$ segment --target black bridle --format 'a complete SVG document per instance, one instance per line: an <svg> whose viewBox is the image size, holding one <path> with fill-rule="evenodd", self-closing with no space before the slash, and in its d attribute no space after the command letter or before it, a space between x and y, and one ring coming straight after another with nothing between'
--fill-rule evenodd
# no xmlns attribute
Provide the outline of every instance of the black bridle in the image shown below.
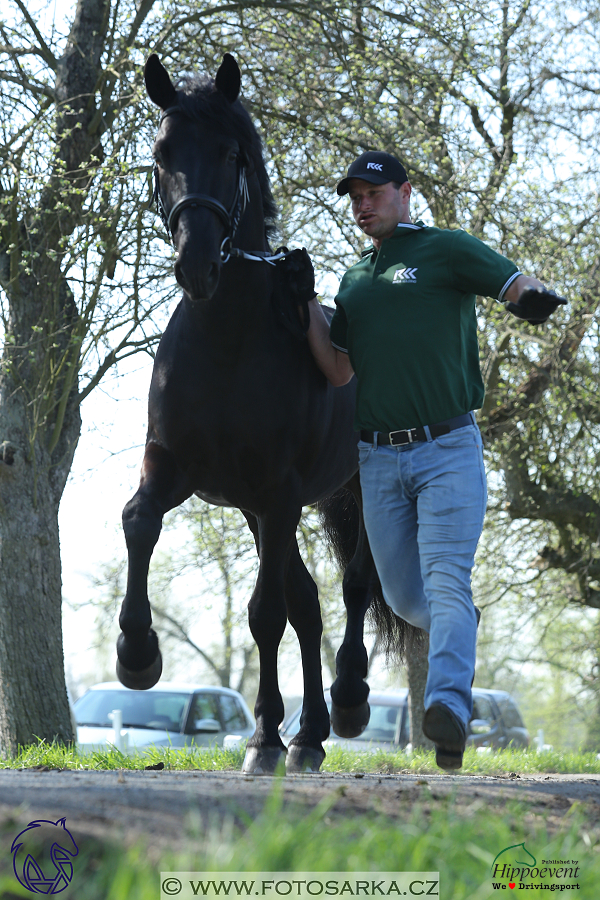
<svg viewBox="0 0 600 900"><path fill-rule="evenodd" d="M219 201L209 195L197 193L187 194L175 203L168 215L160 193L158 165L154 163L153 174L153 200L156 204L158 213L172 242L178 219L184 208L203 206L215 212L224 224L226 235L221 244L220 251L221 263L225 263L233 256L255 261L261 261L273 264L287 254L283 252L273 254L263 251L254 251L248 252L232 246L240 221L249 201L247 174L247 161L240 155L238 162L238 171L235 194L229 210ZM186 115L185 111L178 106L172 106L163 111L160 118L159 127L167 116L176 113Z"/></svg>

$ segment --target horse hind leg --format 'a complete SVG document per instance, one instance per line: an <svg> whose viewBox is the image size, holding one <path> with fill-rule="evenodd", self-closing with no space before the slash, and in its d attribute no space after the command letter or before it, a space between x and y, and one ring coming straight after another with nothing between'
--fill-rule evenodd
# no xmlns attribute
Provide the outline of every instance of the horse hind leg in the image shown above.
<svg viewBox="0 0 600 900"><path fill-rule="evenodd" d="M303 694L303 705L298 733L290 741L286 763L286 771L291 774L318 771L325 757L322 742L330 735L329 716L323 693L320 645L323 628L316 584L307 570L300 556L296 541L294 540L287 572L285 593L288 618L297 635L301 651L304 687Z"/></svg>
<svg viewBox="0 0 600 900"><path fill-rule="evenodd" d="M182 488L182 479L171 453L153 442L149 442L145 450L140 487L134 496L126 505L123 512L123 524L128 552L128 573L126 594L122 604L119 622L122 633L117 640L117 677L125 687L143 691L157 683L162 672L162 662L157 635L151 627L152 619L147 590L148 569L153 550L160 534L164 513L184 501L193 492Z"/></svg>

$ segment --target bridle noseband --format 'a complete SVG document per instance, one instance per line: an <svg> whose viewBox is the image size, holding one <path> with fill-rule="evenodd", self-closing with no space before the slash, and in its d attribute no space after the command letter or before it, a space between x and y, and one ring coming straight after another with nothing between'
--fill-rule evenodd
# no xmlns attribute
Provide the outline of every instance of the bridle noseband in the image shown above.
<svg viewBox="0 0 600 900"><path fill-rule="evenodd" d="M192 193L184 195L167 214L160 192L158 165L154 163L153 174L153 200L156 204L157 211L172 242L178 219L184 208L204 206L217 214L225 226L226 235L221 244L220 251L221 263L226 263L233 256L255 261L263 261L273 264L287 254L283 253L273 254L263 251L248 252L232 246L240 221L249 201L246 160L241 156L238 162L238 174L235 194L229 211L220 201L206 194ZM159 127L167 116L178 112L185 116L186 112L179 106L172 106L163 111L160 118Z"/></svg>

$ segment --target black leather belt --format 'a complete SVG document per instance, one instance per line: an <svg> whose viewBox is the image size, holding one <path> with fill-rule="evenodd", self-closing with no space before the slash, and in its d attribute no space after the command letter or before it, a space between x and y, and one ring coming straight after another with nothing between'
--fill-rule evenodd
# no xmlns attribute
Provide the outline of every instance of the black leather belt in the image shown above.
<svg viewBox="0 0 600 900"><path fill-rule="evenodd" d="M415 428L395 431L388 433L365 431L361 431L360 436L362 441L379 445L386 445L399 446L417 442L427 441L427 435L424 427L420 426ZM472 413L467 413L427 427L433 440L454 430L474 423L474 417Z"/></svg>

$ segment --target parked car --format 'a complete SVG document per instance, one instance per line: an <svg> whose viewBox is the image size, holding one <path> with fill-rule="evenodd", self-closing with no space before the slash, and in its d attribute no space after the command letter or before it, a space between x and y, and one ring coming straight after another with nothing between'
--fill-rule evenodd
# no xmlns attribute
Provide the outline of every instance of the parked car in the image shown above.
<svg viewBox="0 0 600 900"><path fill-rule="evenodd" d="M507 692L477 688L473 688L473 714L467 739L467 746L501 748L510 746L522 748L529 746L529 737L514 699ZM350 739L340 738L332 732L325 745L340 745L348 749L357 751L382 749L392 751L406 747L410 740L410 726L408 710L408 689L395 691L371 691L369 698L371 714L368 726L359 737ZM299 729L301 706L285 721L280 733L286 746ZM331 705L329 692L325 691L325 699L329 709Z"/></svg>
<svg viewBox="0 0 600 900"><path fill-rule="evenodd" d="M497 749L509 747L525 749L529 746L530 738L515 700L510 694L504 691L473 688L473 713L470 725L470 734L467 739L467 743L480 747L490 747Z"/></svg>
<svg viewBox="0 0 600 900"><path fill-rule="evenodd" d="M369 724L359 737L350 739L341 738L332 731L324 746L340 745L348 749L356 751L384 749L385 750L394 750L405 747L410 739L408 708L407 700L408 689L381 692L371 691L369 695L370 715ZM287 745L293 736L299 731L300 723L301 705L284 723L280 731L282 741ZM325 698L329 711L331 707L329 691L325 691Z"/></svg>
<svg viewBox="0 0 600 900"><path fill-rule="evenodd" d="M129 690L117 682L107 682L92 687L72 705L77 725L77 744L83 750L104 749L110 744L127 753L154 746L159 747L171 746L175 748L214 745L222 746L225 736L232 734L247 738L253 734L255 726L253 717L241 694L231 689L181 683L160 683L146 691Z"/></svg>

